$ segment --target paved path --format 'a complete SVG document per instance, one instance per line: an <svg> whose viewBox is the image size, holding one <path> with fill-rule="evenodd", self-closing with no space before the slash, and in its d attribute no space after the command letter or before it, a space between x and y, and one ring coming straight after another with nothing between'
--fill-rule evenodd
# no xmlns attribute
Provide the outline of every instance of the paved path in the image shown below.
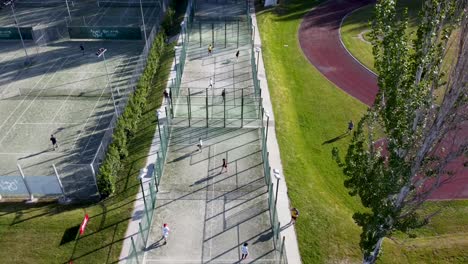
<svg viewBox="0 0 468 264"><path fill-rule="evenodd" d="M337 86L349 94L367 105L371 105L373 102L378 90L376 75L364 67L346 50L341 41L339 32L341 21L346 15L356 9L371 3L375 1L369 0L362 1L356 0L331 0L315 8L305 16L299 30L299 42L304 53L309 60L323 75ZM454 172L455 176L431 195L431 199L464 199L468 198L468 169L463 166L464 160L461 158L451 163L446 167ZM462 124L456 133L455 140L446 140L444 141L459 142L468 135L468 124ZM445 148L451 148L448 143L444 143Z"/></svg>

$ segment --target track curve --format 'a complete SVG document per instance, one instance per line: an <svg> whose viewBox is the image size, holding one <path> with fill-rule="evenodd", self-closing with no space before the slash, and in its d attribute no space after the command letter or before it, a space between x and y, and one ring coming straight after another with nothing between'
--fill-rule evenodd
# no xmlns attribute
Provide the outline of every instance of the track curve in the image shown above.
<svg viewBox="0 0 468 264"><path fill-rule="evenodd" d="M377 78L375 75L365 68L348 52L341 42L339 33L341 21L347 14L356 9L374 2L373 0L330 0L318 6L309 12L304 18L300 26L298 35L300 46L308 60L329 80L341 89L369 106L373 104L376 95L378 91ZM465 162L463 157L447 165L447 166L455 175L431 195L431 199L468 199L468 167L463 166ZM468 137L468 124L461 124L461 130L455 138L461 138ZM442 144L447 147L450 144Z"/></svg>
<svg viewBox="0 0 468 264"><path fill-rule="evenodd" d="M339 29L342 18L348 13L358 8L372 3L373 1L343 0L339 1L328 1L321 5L315 8L304 17L299 29L299 39L300 45L305 55L308 59L324 76L350 95L368 105L372 105L378 90L377 81L377 77L372 74L358 63L347 51L342 45L339 36Z"/></svg>

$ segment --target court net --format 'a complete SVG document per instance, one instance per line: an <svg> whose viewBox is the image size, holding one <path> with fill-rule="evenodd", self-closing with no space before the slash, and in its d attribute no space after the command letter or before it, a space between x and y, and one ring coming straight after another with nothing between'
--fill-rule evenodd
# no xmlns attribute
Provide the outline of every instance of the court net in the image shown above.
<svg viewBox="0 0 468 264"><path fill-rule="evenodd" d="M115 1L115 0L110 1L104 0L98 0L98 6L101 7L141 7L139 6L146 7L155 7L160 6L160 1L158 0L142 0L141 2L138 0L120 0Z"/></svg>

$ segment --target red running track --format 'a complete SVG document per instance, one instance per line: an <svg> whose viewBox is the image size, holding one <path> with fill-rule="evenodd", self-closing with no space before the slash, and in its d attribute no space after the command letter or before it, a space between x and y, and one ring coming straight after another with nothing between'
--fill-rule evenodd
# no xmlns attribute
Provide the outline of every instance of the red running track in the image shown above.
<svg viewBox="0 0 468 264"><path fill-rule="evenodd" d="M325 77L347 93L369 106L373 104L376 95L378 91L377 81L377 77L358 62L351 56L343 46L340 40L339 31L341 21L346 14L358 8L369 4L375 1L371 0L330 0L318 6L308 13L301 24L299 30L299 40L301 48L308 59ZM464 199L468 198L468 168L463 165L467 160L462 157L456 161L448 164L447 168L455 172L455 176L450 179L431 195L431 199ZM468 124L462 124L457 136L462 139L468 137Z"/></svg>

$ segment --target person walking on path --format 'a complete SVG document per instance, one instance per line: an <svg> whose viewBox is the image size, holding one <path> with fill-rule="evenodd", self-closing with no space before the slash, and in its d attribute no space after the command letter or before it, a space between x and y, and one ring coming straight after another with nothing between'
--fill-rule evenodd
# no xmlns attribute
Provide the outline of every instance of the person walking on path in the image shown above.
<svg viewBox="0 0 468 264"><path fill-rule="evenodd" d="M223 158L223 162L221 172L222 174L224 170L224 172L225 172L229 171L227 169L227 163L226 159Z"/></svg>
<svg viewBox="0 0 468 264"><path fill-rule="evenodd" d="M198 151L202 151L203 143L201 138L199 138L199 143L197 145Z"/></svg>
<svg viewBox="0 0 468 264"><path fill-rule="evenodd" d="M208 49L208 55L212 55L213 48L212 44L209 44Z"/></svg>
<svg viewBox="0 0 468 264"><path fill-rule="evenodd" d="M163 224L162 233L162 239L164 239L164 245L167 244L167 239L169 235L170 230L167 224L165 223Z"/></svg>
<svg viewBox="0 0 468 264"><path fill-rule="evenodd" d="M82 53L83 56L85 54L85 50L83 44L80 44L80 49Z"/></svg>
<svg viewBox="0 0 468 264"><path fill-rule="evenodd" d="M249 254L248 245L248 243L244 243L241 248L241 261L245 259L246 259Z"/></svg>
<svg viewBox="0 0 468 264"><path fill-rule="evenodd" d="M353 129L354 128L354 124L352 120L350 120L348 124L348 129L347 133L350 133Z"/></svg>
<svg viewBox="0 0 468 264"><path fill-rule="evenodd" d="M240 52L238 49L235 55L236 57L236 63L238 61Z"/></svg>
<svg viewBox="0 0 468 264"><path fill-rule="evenodd" d="M209 88L213 88L213 83L214 85L213 79L214 78L210 77L209 86Z"/></svg>
<svg viewBox="0 0 468 264"><path fill-rule="evenodd" d="M166 104L169 104L170 100L170 92L169 88L166 88L163 93L164 95L165 100Z"/></svg>
<svg viewBox="0 0 468 264"><path fill-rule="evenodd" d="M299 212L297 208L292 208L291 211L291 219L290 224L294 224L293 225L295 224L297 219L299 216Z"/></svg>
<svg viewBox="0 0 468 264"><path fill-rule="evenodd" d="M53 135L51 135L50 140L52 144L53 150L55 151L58 147L58 145L56 137Z"/></svg>

